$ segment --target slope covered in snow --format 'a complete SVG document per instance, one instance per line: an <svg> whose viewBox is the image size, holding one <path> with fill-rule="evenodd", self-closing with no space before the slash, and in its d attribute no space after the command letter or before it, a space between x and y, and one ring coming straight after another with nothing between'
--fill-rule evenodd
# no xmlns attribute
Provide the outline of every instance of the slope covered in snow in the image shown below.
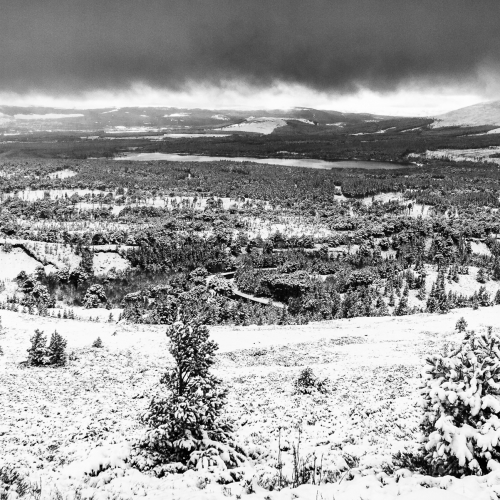
<svg viewBox="0 0 500 500"><path fill-rule="evenodd" d="M244 122L227 126L218 130L225 131L246 132L259 133L266 135L272 133L277 127L281 127L286 125L286 121L280 118L265 117L259 118L255 118L251 117L244 121Z"/></svg>
<svg viewBox="0 0 500 500"><path fill-rule="evenodd" d="M474 126L489 125L500 126L500 101L493 101L478 104L458 109L435 117L436 121L430 126L433 128L438 128L454 126Z"/></svg>
<svg viewBox="0 0 500 500"><path fill-rule="evenodd" d="M132 325L65 320L1 311L4 329L0 337L4 355L0 357L0 406L3 411L0 427L0 462L21 467L34 483L43 484L42 500L52 499L56 489L63 498L72 498L79 489L83 499L132 499L137 497L212 500L228 498L271 499L407 500L421 498L436 500L491 500L499 489L500 471L494 471L484 477L437 478L410 472L393 459L398 451L411 451L418 447L419 397L419 375L428 354L439 351L446 342L459 340L453 329L458 318L465 315L470 327L477 330L496 324L500 307L455 310L447 314L337 320L308 325L286 326L211 327L211 336L220 346L216 371L229 389L228 414L235 419L239 440L249 439L269 452L261 462L244 468L244 480L234 483L223 475L202 470L156 478L138 471L127 462L131 446L143 431L138 417L145 409L163 371L170 363L164 326ZM67 339L71 360L65 368L28 368L22 365L35 327L50 333L56 329ZM268 491L277 474L276 464L281 460L283 476L292 475L294 447L300 438L300 459L321 462L322 472L329 475L329 484L308 484L292 490ZM330 379L328 394L295 395L293 382L305 366L310 366L318 377ZM102 350L90 347L98 335L104 343Z"/></svg>

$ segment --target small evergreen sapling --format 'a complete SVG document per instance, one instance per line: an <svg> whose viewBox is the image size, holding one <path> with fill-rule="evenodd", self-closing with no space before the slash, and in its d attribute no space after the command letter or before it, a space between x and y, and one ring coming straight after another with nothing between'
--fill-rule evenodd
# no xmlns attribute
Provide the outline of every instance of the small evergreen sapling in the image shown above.
<svg viewBox="0 0 500 500"><path fill-rule="evenodd" d="M175 362L175 366L164 374L160 381L161 393L153 398L143 419L148 428L145 439L139 444L134 461L139 468L152 469L159 477L173 470L181 471L191 468L209 468L213 467L232 468L242 465L246 460L246 453L234 442L231 424L221 417L225 402L227 391L221 387L221 381L209 372L215 361L215 351L219 348L214 342L209 340L209 332L206 326L195 320L187 324L178 322L169 327L167 332L170 342L169 350Z"/></svg>
<svg viewBox="0 0 500 500"><path fill-rule="evenodd" d="M426 298L426 285L425 278L423 278L422 282L418 290L417 297L420 301L424 301Z"/></svg>
<svg viewBox="0 0 500 500"><path fill-rule="evenodd" d="M455 326L455 330L459 333L464 333L466 330L468 325L466 321L462 316L457 322Z"/></svg>
<svg viewBox="0 0 500 500"><path fill-rule="evenodd" d="M401 298L398 305L395 310L394 313L395 316L400 316L407 315L410 313L410 309L408 305L408 287L405 287Z"/></svg>
<svg viewBox="0 0 500 500"><path fill-rule="evenodd" d="M57 366L64 366L67 361L66 349L67 341L55 330L51 336L49 344L48 349L49 364Z"/></svg>
<svg viewBox="0 0 500 500"><path fill-rule="evenodd" d="M98 338L93 342L92 347L95 348L103 348L103 343L101 338L100 337L96 337Z"/></svg>
<svg viewBox="0 0 500 500"><path fill-rule="evenodd" d="M479 283L483 284L487 282L488 280L488 276L486 271L482 266L478 271L477 276L476 278Z"/></svg>
<svg viewBox="0 0 500 500"><path fill-rule="evenodd" d="M42 366L48 363L48 356L46 343L47 341L43 331L36 329L34 335L30 338L31 346L28 350L28 365L33 366Z"/></svg>
<svg viewBox="0 0 500 500"><path fill-rule="evenodd" d="M315 376L313 371L309 366L301 371L299 377L295 380L294 384L295 392L298 394L311 394L316 391L323 394L327 392L328 378L321 380Z"/></svg>

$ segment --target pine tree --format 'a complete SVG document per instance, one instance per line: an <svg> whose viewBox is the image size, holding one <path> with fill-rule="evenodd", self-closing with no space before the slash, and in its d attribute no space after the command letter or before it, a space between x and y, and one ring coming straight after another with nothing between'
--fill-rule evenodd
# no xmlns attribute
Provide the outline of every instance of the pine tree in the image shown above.
<svg viewBox="0 0 500 500"><path fill-rule="evenodd" d="M473 295L472 300L472 306L473 310L478 310L479 308L479 302L477 294L477 292L476 291Z"/></svg>
<svg viewBox="0 0 500 500"><path fill-rule="evenodd" d="M483 266L478 270L477 276L476 278L479 283L483 284L487 282L488 278L486 271Z"/></svg>
<svg viewBox="0 0 500 500"><path fill-rule="evenodd" d="M466 330L468 325L464 317L461 317L457 322L455 326L455 330L459 333L464 333Z"/></svg>
<svg viewBox="0 0 500 500"><path fill-rule="evenodd" d="M481 286L478 292L477 293L477 299L480 306L487 307L491 305L491 301L490 296L485 287L486 286Z"/></svg>
<svg viewBox="0 0 500 500"><path fill-rule="evenodd" d="M194 468L214 465L239 466L246 460L243 450L234 443L231 423L221 418L225 402L227 391L221 387L221 381L209 372L215 361L215 353L218 348L217 344L209 340L209 329L194 319L191 323L176 322L166 330L170 341L169 350L175 362L174 368L166 372L160 380L161 393L152 399L143 421L148 427L146 439L139 445L135 462L141 468L154 468L157 475L162 475L170 469L169 463L181 463L185 467Z"/></svg>
<svg viewBox="0 0 500 500"><path fill-rule="evenodd" d="M67 342L57 331L55 331L51 336L49 344L48 349L49 364L57 366L64 366L67 360L67 356L65 350Z"/></svg>
<svg viewBox="0 0 500 500"><path fill-rule="evenodd" d="M403 294L397 307L394 312L395 317L396 316L400 316L407 315L411 312L410 311L408 304L408 295L403 293Z"/></svg>
<svg viewBox="0 0 500 500"><path fill-rule="evenodd" d="M95 348L103 348L103 343L101 338L100 337L96 337L98 338L93 342L92 347Z"/></svg>
<svg viewBox="0 0 500 500"><path fill-rule="evenodd" d="M379 296L376 301L376 306L375 304L376 310L376 316L385 316L389 315L389 311L385 302L381 296Z"/></svg>
<svg viewBox="0 0 500 500"><path fill-rule="evenodd" d="M420 286L418 290L417 297L419 300L424 301L426 298L426 285L425 278L423 278L421 282Z"/></svg>
<svg viewBox="0 0 500 500"><path fill-rule="evenodd" d="M48 355L46 343L46 338L42 331L36 328L35 333L31 339L31 346L28 350L28 365L33 366L42 366L48 363Z"/></svg>
<svg viewBox="0 0 500 500"><path fill-rule="evenodd" d="M472 331L466 332L462 345L451 353L445 352L441 355L435 355L427 359L427 367L422 389L424 414L421 427L425 439L423 452L426 460L432 468L434 474L442 476L449 474L459 476L466 474L485 474L500 464L500 458L497 431L500 412L500 337L489 327L485 333L476 334Z"/></svg>
<svg viewBox="0 0 500 500"><path fill-rule="evenodd" d="M444 274L441 269L435 282L432 286L431 291L428 298L426 307L426 311L431 313L436 312L445 313L449 311L450 307L447 294L446 295Z"/></svg>
<svg viewBox="0 0 500 500"><path fill-rule="evenodd" d="M453 275L452 273L452 269L450 266L447 276L447 280L450 284L451 283Z"/></svg>

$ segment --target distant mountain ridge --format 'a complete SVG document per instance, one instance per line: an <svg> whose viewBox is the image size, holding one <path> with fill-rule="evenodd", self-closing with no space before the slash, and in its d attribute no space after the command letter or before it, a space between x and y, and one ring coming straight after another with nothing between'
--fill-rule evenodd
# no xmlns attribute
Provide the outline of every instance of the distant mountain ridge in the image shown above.
<svg viewBox="0 0 500 500"><path fill-rule="evenodd" d="M438 128L454 126L463 126L461 127L488 125L500 127L500 101L491 101L477 104L465 107L440 115L434 117L436 121L430 126L433 128Z"/></svg>
<svg viewBox="0 0 500 500"><path fill-rule="evenodd" d="M138 132L163 129L168 130L191 129L198 127L213 129L256 119L271 117L286 120L296 120L306 123L324 125L338 123L359 123L369 120L376 120L382 117L364 113L345 113L334 111L318 110L311 108L294 108L287 110L217 110L162 107L134 107L91 109L67 109L43 107L0 106L0 133L39 131L118 131L122 128L131 129L135 128Z"/></svg>
<svg viewBox="0 0 500 500"><path fill-rule="evenodd" d="M0 105L0 134L20 134L34 132L73 132L141 133L166 131L183 132L208 132L227 131L237 133L259 129L255 124L266 120L278 122L282 125L294 121L299 128L320 125L340 126L361 124L368 122L402 118L361 113L345 113L337 111L300 107L288 109L264 110L220 110L165 107L131 107L87 109L56 108L50 107L29 107ZM456 127L472 127L483 126L500 127L500 101L492 101L461 108L432 118L431 128Z"/></svg>

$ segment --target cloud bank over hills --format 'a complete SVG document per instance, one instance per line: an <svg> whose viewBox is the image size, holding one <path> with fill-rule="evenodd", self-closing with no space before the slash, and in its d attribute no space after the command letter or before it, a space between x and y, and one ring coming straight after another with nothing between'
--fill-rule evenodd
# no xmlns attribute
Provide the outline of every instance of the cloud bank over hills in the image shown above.
<svg viewBox="0 0 500 500"><path fill-rule="evenodd" d="M52 95L72 95L102 89L126 89L138 82L156 88L181 89L186 86L212 85L224 87L227 82L238 82L250 88L266 87L278 82L301 85L321 91L354 92L360 87L386 92L409 82L426 85L459 83L483 91L500 68L500 2L493 0L474 2L463 0L386 0L382 1L366 0L282 0L264 1L216 0L179 2L160 0L88 0L84 2L69 0L21 1L5 0L0 21L0 92L30 93L40 92Z"/></svg>

